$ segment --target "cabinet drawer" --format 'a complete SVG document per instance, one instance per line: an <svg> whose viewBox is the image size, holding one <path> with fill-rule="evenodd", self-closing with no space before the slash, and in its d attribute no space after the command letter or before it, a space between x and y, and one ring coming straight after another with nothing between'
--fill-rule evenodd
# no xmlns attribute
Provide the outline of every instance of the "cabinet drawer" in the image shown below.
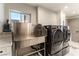
<svg viewBox="0 0 79 59"><path fill-rule="evenodd" d="M0 56L12 55L11 54L11 47L0 47Z"/></svg>

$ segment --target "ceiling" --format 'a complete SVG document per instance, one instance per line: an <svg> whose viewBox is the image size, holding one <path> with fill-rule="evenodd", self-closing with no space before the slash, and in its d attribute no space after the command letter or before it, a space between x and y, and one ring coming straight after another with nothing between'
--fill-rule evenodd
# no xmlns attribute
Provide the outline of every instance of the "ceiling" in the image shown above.
<svg viewBox="0 0 79 59"><path fill-rule="evenodd" d="M53 11L57 12L61 10L63 10L66 14L66 16L72 16L79 15L79 3L30 3L30 5L35 6L41 6Z"/></svg>

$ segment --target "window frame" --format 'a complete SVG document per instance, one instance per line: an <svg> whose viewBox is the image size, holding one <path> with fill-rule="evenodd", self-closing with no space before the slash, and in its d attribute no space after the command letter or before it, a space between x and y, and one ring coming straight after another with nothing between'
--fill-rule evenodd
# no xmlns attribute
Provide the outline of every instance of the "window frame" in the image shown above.
<svg viewBox="0 0 79 59"><path fill-rule="evenodd" d="M11 12L19 13L24 15L29 15L30 16L30 18L28 19L29 22L28 23L31 23L31 13L27 13L22 11L18 11L19 10L9 9L9 20L10 20L10 22L13 22L13 20L15 21L16 19L11 19ZM21 20L18 20L20 22L21 21L22 22L22 15L20 15ZM23 20L24 23L24 20ZM27 19L26 20L27 20Z"/></svg>

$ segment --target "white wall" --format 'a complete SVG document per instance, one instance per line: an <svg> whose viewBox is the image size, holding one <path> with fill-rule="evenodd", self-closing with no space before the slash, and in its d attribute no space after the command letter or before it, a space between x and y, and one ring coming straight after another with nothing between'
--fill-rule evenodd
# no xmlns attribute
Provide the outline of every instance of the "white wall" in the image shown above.
<svg viewBox="0 0 79 59"><path fill-rule="evenodd" d="M4 4L0 3L0 32L2 32L2 27L4 19Z"/></svg>
<svg viewBox="0 0 79 59"><path fill-rule="evenodd" d="M58 24L61 25L65 25L66 27L67 24L66 15L62 10L57 13L58 17Z"/></svg>
<svg viewBox="0 0 79 59"><path fill-rule="evenodd" d="M57 25L57 14L56 13L44 8L40 7L38 7L38 23L45 25Z"/></svg>
<svg viewBox="0 0 79 59"><path fill-rule="evenodd" d="M37 24L36 23L38 19L38 23L45 25L61 25L59 24L62 19L64 19L64 17L65 17L63 13L59 12L58 14L47 9L46 8L38 7L38 9L35 8L37 7L30 6L26 4L18 3L6 3L5 6L5 13L4 17L5 15L5 20L8 19L9 19L9 13L10 9L12 9L25 12L26 13L31 13L31 21L33 24ZM62 13L63 16L61 16ZM37 14L38 11L38 16ZM37 18L36 19L36 17L37 17Z"/></svg>
<svg viewBox="0 0 79 59"><path fill-rule="evenodd" d="M9 13L10 9L21 11L26 13L30 13L31 15L31 22L34 24L36 24L36 8L28 5L27 4L19 3L6 3L5 6L5 20L8 19L9 19Z"/></svg>

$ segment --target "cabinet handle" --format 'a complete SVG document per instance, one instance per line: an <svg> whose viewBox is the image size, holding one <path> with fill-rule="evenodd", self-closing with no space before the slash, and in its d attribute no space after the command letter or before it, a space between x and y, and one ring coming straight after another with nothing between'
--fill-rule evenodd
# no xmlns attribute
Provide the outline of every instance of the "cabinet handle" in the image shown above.
<svg viewBox="0 0 79 59"><path fill-rule="evenodd" d="M0 51L0 53L3 53L3 51Z"/></svg>

